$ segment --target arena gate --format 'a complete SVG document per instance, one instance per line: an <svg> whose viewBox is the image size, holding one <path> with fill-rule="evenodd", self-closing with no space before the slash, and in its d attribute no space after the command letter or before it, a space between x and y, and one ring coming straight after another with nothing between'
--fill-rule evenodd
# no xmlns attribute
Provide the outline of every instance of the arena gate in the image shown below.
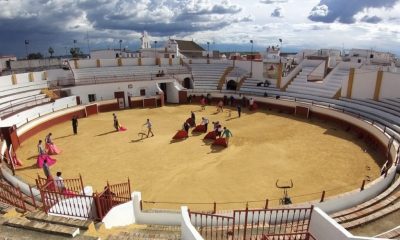
<svg viewBox="0 0 400 240"><path fill-rule="evenodd" d="M123 183L111 185L108 182L103 191L99 195L97 192L91 195L85 192L83 182L81 176L79 178L60 180L46 179L39 177L36 181L38 187L40 191L43 204L43 209L46 213L50 213L60 215L74 217L97 220L102 220L105 216L113 207L131 200L131 196L130 181Z"/></svg>
<svg viewBox="0 0 400 240"><path fill-rule="evenodd" d="M224 215L211 214L198 212L190 212L190 217L192 223L205 240L213 239L218 240L250 240L254 239L269 240L287 239L288 240L294 239L299 240L316 240L308 231L313 208L309 208L294 208L272 209L255 209L235 210L231 213Z"/></svg>

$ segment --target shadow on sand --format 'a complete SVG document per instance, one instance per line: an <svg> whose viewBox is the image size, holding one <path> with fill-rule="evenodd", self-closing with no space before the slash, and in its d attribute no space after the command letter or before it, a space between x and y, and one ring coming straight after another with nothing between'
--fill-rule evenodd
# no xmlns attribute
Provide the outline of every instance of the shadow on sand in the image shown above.
<svg viewBox="0 0 400 240"><path fill-rule="evenodd" d="M209 153L217 153L222 151L226 149L226 147L217 145L212 145L211 143L210 149L211 147L211 152Z"/></svg>
<svg viewBox="0 0 400 240"><path fill-rule="evenodd" d="M114 133L119 132L115 130L111 130L113 131L106 132L95 136L98 136L96 137L103 136Z"/></svg>
<svg viewBox="0 0 400 240"><path fill-rule="evenodd" d="M187 138L183 138L181 139L174 139L170 140L170 144L181 142L185 141Z"/></svg>
<svg viewBox="0 0 400 240"><path fill-rule="evenodd" d="M30 166L20 167L16 168L17 171L22 170L37 169L38 169L37 164L35 163Z"/></svg>
<svg viewBox="0 0 400 240"><path fill-rule="evenodd" d="M54 140L66 138L72 136L74 136L74 134L71 134L67 135L54 138Z"/></svg>

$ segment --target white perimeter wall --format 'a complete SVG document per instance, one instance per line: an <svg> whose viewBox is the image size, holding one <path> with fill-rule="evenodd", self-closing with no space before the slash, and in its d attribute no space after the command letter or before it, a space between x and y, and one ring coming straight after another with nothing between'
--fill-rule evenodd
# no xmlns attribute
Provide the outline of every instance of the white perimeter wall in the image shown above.
<svg viewBox="0 0 400 240"><path fill-rule="evenodd" d="M319 208L314 208L311 218L309 231L316 239L321 240L379 240L379 238L361 237L354 236L331 218Z"/></svg>
<svg viewBox="0 0 400 240"><path fill-rule="evenodd" d="M245 61L235 60L235 66L240 68L244 69L250 73L251 71L251 66L252 64L252 73L253 71L252 78L263 80L264 79L265 79L263 75L264 66L263 62L255 62L254 60L251 65L251 62L252 61Z"/></svg>
<svg viewBox="0 0 400 240"><path fill-rule="evenodd" d="M71 91L71 95L79 96L83 104L89 104L88 94L95 94L97 101L114 99L114 92L123 91L125 92L125 102L128 103L128 97L129 95L133 97L140 96L140 89L146 89L146 97L155 96L157 92L161 92L158 87L158 83L164 82L168 83L177 82L173 79L168 80L159 80L131 82L113 83L93 85L80 86L68 88L63 89L65 90L70 89ZM176 95L178 94L175 90L175 93L171 92L168 96L168 100L170 97L172 100L179 97ZM130 85L133 87L131 88L127 87Z"/></svg>
<svg viewBox="0 0 400 240"><path fill-rule="evenodd" d="M373 71L364 69L356 69L355 72L352 91L352 98L359 99L373 98L376 84L377 75L377 71Z"/></svg>
<svg viewBox="0 0 400 240"><path fill-rule="evenodd" d="M400 96L400 73L383 72L383 78L381 86L380 97L381 98L399 98Z"/></svg>

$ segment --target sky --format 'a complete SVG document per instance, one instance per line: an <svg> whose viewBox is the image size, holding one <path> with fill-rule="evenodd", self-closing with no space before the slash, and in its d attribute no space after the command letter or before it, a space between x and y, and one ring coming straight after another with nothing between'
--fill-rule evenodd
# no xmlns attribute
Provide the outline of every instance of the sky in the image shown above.
<svg viewBox="0 0 400 240"><path fill-rule="evenodd" d="M25 40L29 40L28 52L40 52L47 56L50 45L55 51L55 55L65 54L74 44L84 52L95 49L120 48L119 40L122 40L121 46L135 51L139 46L139 39L143 31L147 31L153 40L161 42L171 38L193 40L206 48L206 43L210 41L210 50L235 51L249 51L251 47L250 40L254 41L254 49L264 51L267 46L280 44L279 39L282 39L282 51L294 51L301 49L335 48L340 49L363 48L400 53L400 0L0 0L0 55L12 54L22 57L26 55Z"/></svg>

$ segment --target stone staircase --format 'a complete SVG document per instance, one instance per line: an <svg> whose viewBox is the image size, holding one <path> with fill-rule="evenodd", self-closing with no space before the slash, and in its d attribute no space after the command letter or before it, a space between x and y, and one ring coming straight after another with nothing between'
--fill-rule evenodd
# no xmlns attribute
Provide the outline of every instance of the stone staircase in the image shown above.
<svg viewBox="0 0 400 240"><path fill-rule="evenodd" d="M95 239L100 239L97 237L87 236L83 236L82 232L86 231L90 228L94 228L93 222L90 220L81 220L49 215L39 211L29 213L22 217L14 217L8 218L4 221L3 225L16 228L20 230L28 230L38 232L43 234L44 238L49 238L52 236L68 237L69 238L86 239L90 240Z"/></svg>
<svg viewBox="0 0 400 240"><path fill-rule="evenodd" d="M140 240L157 239L162 240L176 240L181 239L181 231L180 226L153 225L146 225L142 228L139 228L128 231L124 231L114 235L110 235L104 240L131 240L135 239Z"/></svg>

